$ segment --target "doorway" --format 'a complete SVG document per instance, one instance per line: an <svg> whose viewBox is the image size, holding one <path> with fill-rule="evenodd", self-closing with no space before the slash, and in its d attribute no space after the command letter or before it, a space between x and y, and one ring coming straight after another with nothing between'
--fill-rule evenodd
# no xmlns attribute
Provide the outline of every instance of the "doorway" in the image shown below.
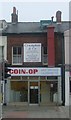
<svg viewBox="0 0 71 120"><path fill-rule="evenodd" d="M34 104L32 105L37 104L35 105L39 104L39 89L38 82L30 82L29 89L29 104Z"/></svg>

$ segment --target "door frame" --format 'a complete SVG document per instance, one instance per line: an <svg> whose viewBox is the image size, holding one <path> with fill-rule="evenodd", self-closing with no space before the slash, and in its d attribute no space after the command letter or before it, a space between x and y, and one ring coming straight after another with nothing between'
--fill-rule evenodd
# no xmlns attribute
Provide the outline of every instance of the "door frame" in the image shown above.
<svg viewBox="0 0 71 120"><path fill-rule="evenodd" d="M39 105L40 103L40 81L34 80L29 80L28 83L28 104L31 105ZM38 103L30 103L30 83L32 82L37 82L38 84Z"/></svg>

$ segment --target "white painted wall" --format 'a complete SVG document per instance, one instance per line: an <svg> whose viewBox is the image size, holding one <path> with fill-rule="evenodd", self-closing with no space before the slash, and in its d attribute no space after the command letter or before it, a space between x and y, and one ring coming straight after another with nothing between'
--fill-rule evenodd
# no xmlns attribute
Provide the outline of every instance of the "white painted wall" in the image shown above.
<svg viewBox="0 0 71 120"><path fill-rule="evenodd" d="M58 100L57 100L59 105L63 104L62 103L62 91L61 93L62 89L61 82L61 77L62 76L58 77Z"/></svg>
<svg viewBox="0 0 71 120"><path fill-rule="evenodd" d="M40 92L41 94L41 104L45 104L43 105L49 104L50 100L50 84L46 84L46 82L41 82L41 88Z"/></svg>
<svg viewBox="0 0 71 120"><path fill-rule="evenodd" d="M2 55L6 61L7 59L7 36L0 36L0 61L2 61ZM3 48L3 56L2 53L2 46ZM0 90L1 90L1 86L0 85ZM4 94L3 92L3 97L4 98ZM3 99L3 101L2 102L5 100ZM1 95L1 91L0 92ZM0 112L0 114L1 114L1 113Z"/></svg>
<svg viewBox="0 0 71 120"><path fill-rule="evenodd" d="M64 32L64 36L65 44L65 64L66 64L70 65L71 63L71 30L68 30ZM69 81L69 71L65 71L65 105L68 106L69 106L69 86L70 88Z"/></svg>
<svg viewBox="0 0 71 120"><path fill-rule="evenodd" d="M69 64L69 30L68 30L64 32L64 37L65 39L64 38L65 42L65 64Z"/></svg>
<svg viewBox="0 0 71 120"><path fill-rule="evenodd" d="M69 106L69 86L70 88L69 81L69 71L66 71L65 74L65 106Z"/></svg>
<svg viewBox="0 0 71 120"><path fill-rule="evenodd" d="M65 40L64 38L65 42L65 64L71 64L71 29L64 32L64 36Z"/></svg>
<svg viewBox="0 0 71 120"><path fill-rule="evenodd" d="M7 60L7 36L0 36L0 56L2 54L1 48L2 48L3 45L4 47L4 59ZM1 59L3 58L0 57L0 58Z"/></svg>

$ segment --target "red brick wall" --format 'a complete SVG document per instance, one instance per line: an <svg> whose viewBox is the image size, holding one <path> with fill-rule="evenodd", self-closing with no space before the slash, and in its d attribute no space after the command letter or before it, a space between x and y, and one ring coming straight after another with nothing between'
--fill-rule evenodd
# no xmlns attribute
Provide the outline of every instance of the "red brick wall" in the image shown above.
<svg viewBox="0 0 71 120"><path fill-rule="evenodd" d="M12 47L14 46L23 45L23 43L28 43L26 42L31 43L35 42L33 43L37 42L35 43L39 42L37 43L42 43L43 46L48 46L48 43L47 34L35 34L31 35L27 34L29 35L25 34L27 35L8 35L8 41L7 45L8 43L7 49L8 53L7 51L8 60L11 64L12 62ZM61 40L62 42L62 35L57 33L55 33L54 38L54 42L55 46L54 44L55 48L55 65L60 64L62 60L61 55L62 57L62 51L61 47L62 43ZM31 65L36 66L43 66L42 63L35 63L31 64L33 63L28 64L30 63L26 64L25 62L24 66L33 66ZM50 55L50 52L49 53Z"/></svg>
<svg viewBox="0 0 71 120"><path fill-rule="evenodd" d="M8 35L8 47L7 45L8 52L7 57L8 55L8 60L11 64L12 62L12 47L15 46L21 46L19 45L23 46L23 43L40 43L44 46L48 45L47 44L47 35L45 34L30 34L32 35L28 34L29 35L25 34L27 35ZM41 63L33 63L33 66L37 65L35 66L40 66L43 64ZM24 65L26 66L27 64L29 67L29 62L28 64L25 63ZM32 65L30 62L30 67Z"/></svg>
<svg viewBox="0 0 71 120"><path fill-rule="evenodd" d="M54 27L53 26L49 26L47 30L47 36L48 50L48 66L50 67L54 67L55 65L55 45L54 32Z"/></svg>

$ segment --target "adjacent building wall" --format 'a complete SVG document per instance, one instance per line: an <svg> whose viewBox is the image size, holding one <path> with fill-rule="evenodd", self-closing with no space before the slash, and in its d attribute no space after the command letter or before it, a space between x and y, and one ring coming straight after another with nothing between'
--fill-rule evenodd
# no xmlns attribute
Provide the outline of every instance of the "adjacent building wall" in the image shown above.
<svg viewBox="0 0 71 120"><path fill-rule="evenodd" d="M71 44L71 34L70 36L71 30L68 30L64 32L64 36L65 46L65 65L70 65L71 63L71 54L70 56L71 50L71 46L70 48ZM67 105L68 107L69 103L69 86L70 88L69 81L69 69L67 70L65 70L65 105Z"/></svg>
<svg viewBox="0 0 71 120"><path fill-rule="evenodd" d="M4 48L4 59L7 60L7 36L0 36L0 56L1 54L0 59L3 59L1 58L2 56L2 45Z"/></svg>

